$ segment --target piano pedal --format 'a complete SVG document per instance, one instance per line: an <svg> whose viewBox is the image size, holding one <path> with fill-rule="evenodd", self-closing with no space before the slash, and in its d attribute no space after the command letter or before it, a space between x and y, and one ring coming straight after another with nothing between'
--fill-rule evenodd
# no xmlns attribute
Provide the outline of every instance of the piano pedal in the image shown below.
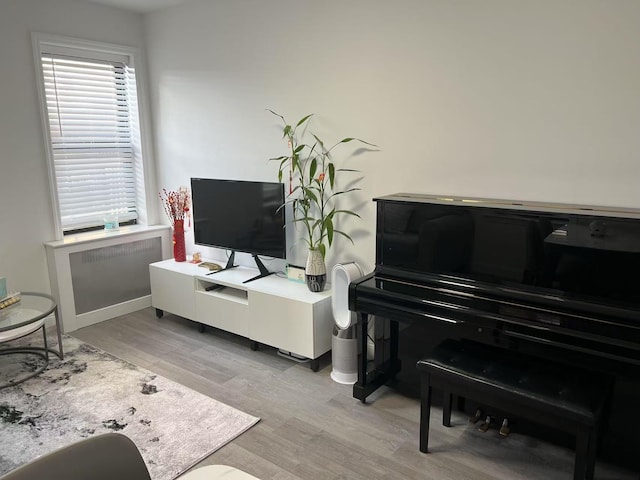
<svg viewBox="0 0 640 480"><path fill-rule="evenodd" d="M471 424L476 424L482 417L483 413L481 409L477 409L474 416L469 418L468 422Z"/></svg>
<svg viewBox="0 0 640 480"><path fill-rule="evenodd" d="M504 418L500 429L499 431L500 435L505 436L505 437L509 435L510 431L509 423L507 418Z"/></svg>
<svg viewBox="0 0 640 480"><path fill-rule="evenodd" d="M485 420L478 428L478 430L482 432L486 432L489 428L491 423L491 417L489 416L487 416Z"/></svg>

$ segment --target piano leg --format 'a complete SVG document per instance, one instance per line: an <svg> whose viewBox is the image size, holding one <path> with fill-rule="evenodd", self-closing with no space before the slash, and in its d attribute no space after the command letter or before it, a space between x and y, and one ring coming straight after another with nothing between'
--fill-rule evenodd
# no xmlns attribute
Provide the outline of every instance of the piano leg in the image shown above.
<svg viewBox="0 0 640 480"><path fill-rule="evenodd" d="M423 379L421 383L421 405L420 416L419 439L419 450L424 453L427 453L428 449L430 414L432 395L432 388L429 380L429 376L423 376Z"/></svg>
<svg viewBox="0 0 640 480"><path fill-rule="evenodd" d="M360 346L360 352L358 367L358 379L357 384L364 388L366 387L366 382L368 359L368 315L364 314L358 313L358 324L360 328L359 336ZM364 396L358 397L362 403L366 403L366 393Z"/></svg>
<svg viewBox="0 0 640 480"><path fill-rule="evenodd" d="M390 356L389 361L392 366L398 364L399 342L399 322L395 321L390 321ZM396 370L392 369L392 378L395 378L395 374L399 369Z"/></svg>
<svg viewBox="0 0 640 480"><path fill-rule="evenodd" d="M442 419L443 426L450 427L451 425L451 416L453 396L451 392L445 391L443 394L443 421Z"/></svg>
<svg viewBox="0 0 640 480"><path fill-rule="evenodd" d="M590 451L590 444L594 443L590 438L590 430L586 428L582 428L576 434L576 446L575 448L576 452L574 468L574 480L581 480L585 479L590 480L594 477L587 477L587 471L593 476L593 468L587 458Z"/></svg>
<svg viewBox="0 0 640 480"><path fill-rule="evenodd" d="M382 321L390 321L389 347L385 349L385 341L382 337L380 341L375 343L376 351L374 355L376 357L372 367L369 366L369 360L367 352L367 346L369 318L367 314L358 312L358 330L360 350L358 357L358 379L353 388L353 396L365 404L367 396L378 388L394 378L396 373L400 371L400 363L398 356L399 327L398 322L382 319Z"/></svg>

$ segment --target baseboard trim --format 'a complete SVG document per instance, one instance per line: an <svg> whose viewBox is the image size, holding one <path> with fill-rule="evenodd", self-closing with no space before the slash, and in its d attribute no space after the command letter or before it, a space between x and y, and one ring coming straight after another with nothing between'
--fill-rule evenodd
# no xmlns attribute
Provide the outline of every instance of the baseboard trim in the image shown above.
<svg viewBox="0 0 640 480"><path fill-rule="evenodd" d="M106 307L82 314L76 316L76 320L73 325L66 325L70 328L65 328L65 333L75 330L123 315L131 313L151 306L151 295L142 297Z"/></svg>

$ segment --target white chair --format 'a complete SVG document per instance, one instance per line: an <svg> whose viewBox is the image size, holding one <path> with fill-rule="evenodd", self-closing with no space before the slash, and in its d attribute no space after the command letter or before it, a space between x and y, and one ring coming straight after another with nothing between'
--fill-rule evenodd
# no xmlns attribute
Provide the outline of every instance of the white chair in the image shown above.
<svg viewBox="0 0 640 480"><path fill-rule="evenodd" d="M177 480L259 480L258 478L251 475L236 468L224 465L211 465L207 466L203 466L195 469L180 476Z"/></svg>

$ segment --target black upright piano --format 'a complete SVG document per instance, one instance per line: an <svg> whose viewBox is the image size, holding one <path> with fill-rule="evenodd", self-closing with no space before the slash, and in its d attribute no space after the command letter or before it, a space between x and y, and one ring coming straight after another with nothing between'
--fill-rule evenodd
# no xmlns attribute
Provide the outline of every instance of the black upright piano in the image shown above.
<svg viewBox="0 0 640 480"><path fill-rule="evenodd" d="M450 338L496 346L608 373L617 378L610 436L637 457L640 452L638 442L640 426L640 392L638 380L640 372L640 210L469 198L450 198L402 193L374 199L377 210L375 271L349 285L349 308L357 313L359 342L358 379L353 388L353 396L363 401L381 385L397 380L418 381L414 363L440 340ZM374 351L367 347L371 315L376 319Z"/></svg>

